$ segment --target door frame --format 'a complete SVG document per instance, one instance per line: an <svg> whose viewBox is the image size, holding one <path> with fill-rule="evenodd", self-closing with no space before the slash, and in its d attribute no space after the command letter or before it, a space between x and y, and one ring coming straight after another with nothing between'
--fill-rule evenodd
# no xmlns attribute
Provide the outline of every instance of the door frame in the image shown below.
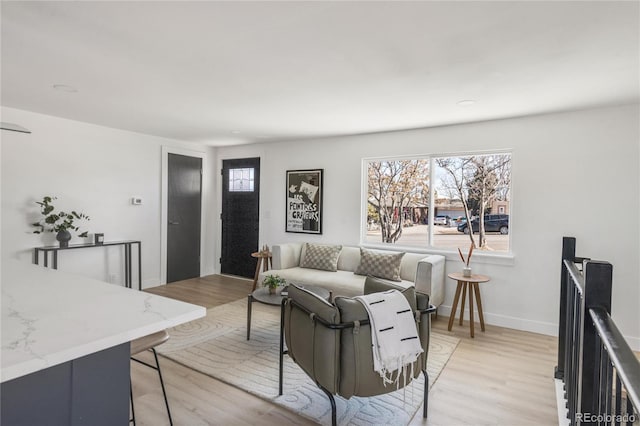
<svg viewBox="0 0 640 426"><path fill-rule="evenodd" d="M206 152L168 146L162 146L161 171L161 242L160 247L161 251L160 264L160 282L163 286L167 284L167 253L168 221L168 164L169 154L174 154L198 158L202 159L201 201L200 246L200 276L204 276L205 233L205 182L207 166L207 157Z"/></svg>

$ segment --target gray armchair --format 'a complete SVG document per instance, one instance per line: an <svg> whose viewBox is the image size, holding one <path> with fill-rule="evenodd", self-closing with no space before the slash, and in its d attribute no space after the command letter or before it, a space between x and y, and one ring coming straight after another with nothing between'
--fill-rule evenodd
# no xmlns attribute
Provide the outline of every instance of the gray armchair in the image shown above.
<svg viewBox="0 0 640 426"><path fill-rule="evenodd" d="M371 334L367 312L362 303L353 298L337 297L332 304L309 291L290 284L288 297L283 300L281 317L280 372L279 394L282 395L283 373L283 355L288 354L316 383L329 398L332 410L332 425L336 425L336 405L333 395L339 395L347 399L353 396L367 397L388 393L397 390L395 385L384 385L381 376L374 371ZM424 351L414 363L414 379L422 370L425 380L423 417L427 418L428 396L428 377L426 369L430 332L430 314L435 311L435 307L429 305L429 296L415 292L414 288L403 289L388 282L368 277L365 283L365 294L396 289L403 293L415 314L421 345ZM401 373L399 381L401 388L405 382ZM285 340L287 351L283 350Z"/></svg>

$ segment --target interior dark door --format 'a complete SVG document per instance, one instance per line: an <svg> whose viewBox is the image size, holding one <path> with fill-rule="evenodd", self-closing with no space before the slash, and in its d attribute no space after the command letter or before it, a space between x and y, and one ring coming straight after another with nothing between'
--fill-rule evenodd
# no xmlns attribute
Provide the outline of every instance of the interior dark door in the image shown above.
<svg viewBox="0 0 640 426"><path fill-rule="evenodd" d="M202 158L174 154L168 154L168 196L167 207L168 213L167 236L167 283L200 276L201 208L202 168Z"/></svg>
<svg viewBox="0 0 640 426"><path fill-rule="evenodd" d="M259 192L260 158L248 158L244 159L223 160L222 179L222 235L221 260L221 273L251 278L255 275L256 260L249 255L258 250L259 226Z"/></svg>

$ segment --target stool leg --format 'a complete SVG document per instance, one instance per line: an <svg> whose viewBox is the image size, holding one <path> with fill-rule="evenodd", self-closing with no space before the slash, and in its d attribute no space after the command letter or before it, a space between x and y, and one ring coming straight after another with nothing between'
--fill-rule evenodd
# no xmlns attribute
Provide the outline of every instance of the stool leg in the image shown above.
<svg viewBox="0 0 640 426"><path fill-rule="evenodd" d="M156 351L154 348L150 348L153 353L155 360L157 368L163 393L165 404L166 406L169 419L170 425L173 426L173 424L170 410L168 400L164 383L159 363Z"/></svg>
<svg viewBox="0 0 640 426"><path fill-rule="evenodd" d="M135 416L134 406L132 390L132 384L130 379L130 401L132 417L130 421L131 423L132 421L134 426L136 425Z"/></svg>

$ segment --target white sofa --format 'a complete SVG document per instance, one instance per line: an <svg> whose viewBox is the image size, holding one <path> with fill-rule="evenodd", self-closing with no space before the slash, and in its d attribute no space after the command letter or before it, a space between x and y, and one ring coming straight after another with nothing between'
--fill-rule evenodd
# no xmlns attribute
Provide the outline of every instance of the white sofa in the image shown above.
<svg viewBox="0 0 640 426"><path fill-rule="evenodd" d="M262 273L260 279L261 283L265 275L278 275L291 283L321 286L332 292L334 296L343 296L350 297L363 294L365 276L354 274L360 262L360 248L352 246L343 246L338 259L336 272L305 268L299 267L305 254L305 243L287 243L272 246L273 264L273 269ZM431 304L438 306L444 301L445 269L445 257L440 255L429 255L406 252L401 261L400 270L401 282L394 282L395 284L407 287L415 285L416 291L429 295ZM378 250L382 253L391 253L392 251Z"/></svg>

